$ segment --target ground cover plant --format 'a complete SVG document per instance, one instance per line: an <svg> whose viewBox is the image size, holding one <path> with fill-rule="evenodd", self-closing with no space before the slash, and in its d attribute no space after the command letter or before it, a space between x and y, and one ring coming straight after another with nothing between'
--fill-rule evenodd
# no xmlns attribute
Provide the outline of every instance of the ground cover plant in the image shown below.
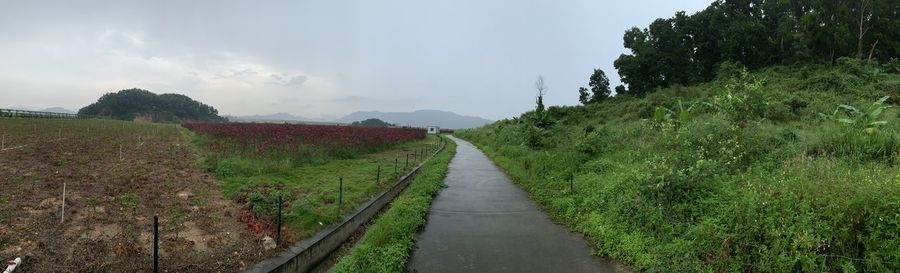
<svg viewBox="0 0 900 273"><path fill-rule="evenodd" d="M452 141L447 141L445 149L424 165L413 181L409 185L374 222L367 230L360 242L353 248L349 254L341 258L335 266L334 272L404 272L411 250L415 243L415 234L425 223L430 206L434 196L445 186L443 180L447 173L449 163L456 151L456 144Z"/></svg>
<svg viewBox="0 0 900 273"><path fill-rule="evenodd" d="M805 272L900 272L900 121L898 115L900 76L893 63L881 64L843 57L834 64L795 66L777 66L750 72L733 63L722 64L718 77L711 82L689 87L675 86L661 89L642 97L618 96L584 106L546 108L538 118L535 111L477 129L455 133L480 147L559 222L589 238L599 255L610 256L644 272L792 272L799 267Z"/></svg>
<svg viewBox="0 0 900 273"><path fill-rule="evenodd" d="M219 178L224 195L241 205L241 219L253 230L262 235L274 236L275 210L279 196L283 199L284 242L292 242L305 238L322 229L339 221L344 214L352 211L359 205L389 187L396 179L437 149L438 138L433 136L426 137L424 130L404 128L377 128L342 126L278 124L226 123L222 124L185 124L197 134L193 137L205 156L206 165Z"/></svg>
<svg viewBox="0 0 900 273"><path fill-rule="evenodd" d="M170 125L100 120L28 119L0 118L0 243L0 257L22 257L25 263L16 272L145 272L152 269L152 218L157 214L160 224L160 263L164 271L230 271L244 268L265 256L256 237L238 221L238 207L220 195L218 183L203 170L184 130L176 125Z"/></svg>

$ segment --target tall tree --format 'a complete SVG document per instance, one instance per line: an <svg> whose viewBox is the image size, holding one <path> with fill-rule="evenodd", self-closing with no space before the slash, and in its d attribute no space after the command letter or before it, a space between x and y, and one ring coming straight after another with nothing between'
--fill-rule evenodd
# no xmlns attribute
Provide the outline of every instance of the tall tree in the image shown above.
<svg viewBox="0 0 900 273"><path fill-rule="evenodd" d="M591 102L598 102L608 98L610 94L609 79L601 69L594 69L593 73L589 79L589 84L592 95L590 99Z"/></svg>
<svg viewBox="0 0 900 273"><path fill-rule="evenodd" d="M586 105L586 104L590 103L590 99L591 95L588 93L588 89L584 87L579 87L579 102Z"/></svg>

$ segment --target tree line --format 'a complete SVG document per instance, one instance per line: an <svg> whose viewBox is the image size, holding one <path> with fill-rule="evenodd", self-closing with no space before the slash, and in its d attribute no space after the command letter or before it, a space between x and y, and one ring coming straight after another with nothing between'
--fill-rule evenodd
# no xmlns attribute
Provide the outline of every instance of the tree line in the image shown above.
<svg viewBox="0 0 900 273"><path fill-rule="evenodd" d="M158 122L205 121L223 121L227 119L218 116L218 111L213 107L194 100L184 95L178 94L156 94L146 90L138 89L127 89L112 93L107 93L100 97L98 101L80 109L77 114L83 115L104 116L117 119L126 120L145 119Z"/></svg>
<svg viewBox="0 0 900 273"><path fill-rule="evenodd" d="M717 0L700 12L689 16L680 11L670 18L659 18L643 29L635 27L626 31L623 37L624 45L631 53L619 55L614 65L624 84L615 88L616 93L640 96L659 88L674 85L689 85L714 79L719 64L725 61L737 62L751 69L783 64L808 63L830 63L841 57L852 57L884 62L900 55L900 0ZM590 78L590 89L582 87L579 91L581 103L589 103L602 100L610 95L608 80L602 70L596 69Z"/></svg>

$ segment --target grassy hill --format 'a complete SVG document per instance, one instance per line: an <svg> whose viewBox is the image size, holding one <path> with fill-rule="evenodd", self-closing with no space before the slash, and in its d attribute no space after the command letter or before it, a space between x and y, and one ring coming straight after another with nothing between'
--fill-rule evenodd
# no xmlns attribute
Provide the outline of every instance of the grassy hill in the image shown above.
<svg viewBox="0 0 900 273"><path fill-rule="evenodd" d="M658 90L643 97L615 97L586 106L551 107L541 114L533 112L476 129L456 133L479 146L559 222L589 237L599 255L610 256L645 272L791 272L798 266L806 272L900 272L900 122L896 106L900 101L900 65L895 61L883 65L845 58L832 65L778 66L753 72L725 63L714 81L689 87L676 86Z"/></svg>

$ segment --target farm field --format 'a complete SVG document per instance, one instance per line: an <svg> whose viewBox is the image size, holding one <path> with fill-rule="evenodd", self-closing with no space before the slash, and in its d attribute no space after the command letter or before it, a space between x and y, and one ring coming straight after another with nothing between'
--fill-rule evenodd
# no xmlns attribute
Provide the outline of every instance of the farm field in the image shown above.
<svg viewBox="0 0 900 273"><path fill-rule="evenodd" d="M178 125L139 123L105 120L25 119L0 119L0 192L0 257L24 257L22 272L146 272L152 268L152 218L157 214L160 225L160 268L172 272L196 271L205 272L235 271L250 266L278 250L263 250L260 237L273 231L271 224L275 192L284 196L285 241L300 240L335 221L394 180L393 160L399 159L398 172L403 172L406 153L421 153L438 139L421 134L413 138L385 138L375 143L363 135L361 145L348 150L338 142L328 142L336 149L318 150L314 153L286 152L273 156L265 153L217 154L208 144L215 138L190 131ZM337 210L337 177L344 177L343 210ZM375 171L380 162L383 168L379 183L375 183ZM303 141L295 139L281 143Z"/></svg>
<svg viewBox="0 0 900 273"><path fill-rule="evenodd" d="M439 137L425 135L424 131L415 129L351 127L310 125L274 124L251 124L246 128L237 129L230 124L185 125L201 133L194 137L206 156L205 164L220 179L224 195L241 204L245 204L241 218L256 232L273 236L274 230L272 226L278 195L283 198L283 220L286 227L282 235L285 242L292 242L305 238L323 228L339 221L344 213L349 213L362 203L391 185L404 173L423 160L423 154L430 154L438 148ZM343 190L338 189L342 182Z"/></svg>
<svg viewBox="0 0 900 273"><path fill-rule="evenodd" d="M202 170L183 130L174 125L140 124L128 122L100 120L32 119L0 119L0 133L4 139L4 149L0 155L0 186L3 190L0 200L0 254L6 257L23 256L25 263L21 270L31 272L117 271L122 272L146 271L152 268L152 217L158 214L160 225L160 262L168 269L180 271L204 269L211 270L242 267L241 261L259 259L262 252L253 235L246 232L237 219L238 207L220 196L216 180ZM63 214L63 188L65 184L65 209Z"/></svg>

